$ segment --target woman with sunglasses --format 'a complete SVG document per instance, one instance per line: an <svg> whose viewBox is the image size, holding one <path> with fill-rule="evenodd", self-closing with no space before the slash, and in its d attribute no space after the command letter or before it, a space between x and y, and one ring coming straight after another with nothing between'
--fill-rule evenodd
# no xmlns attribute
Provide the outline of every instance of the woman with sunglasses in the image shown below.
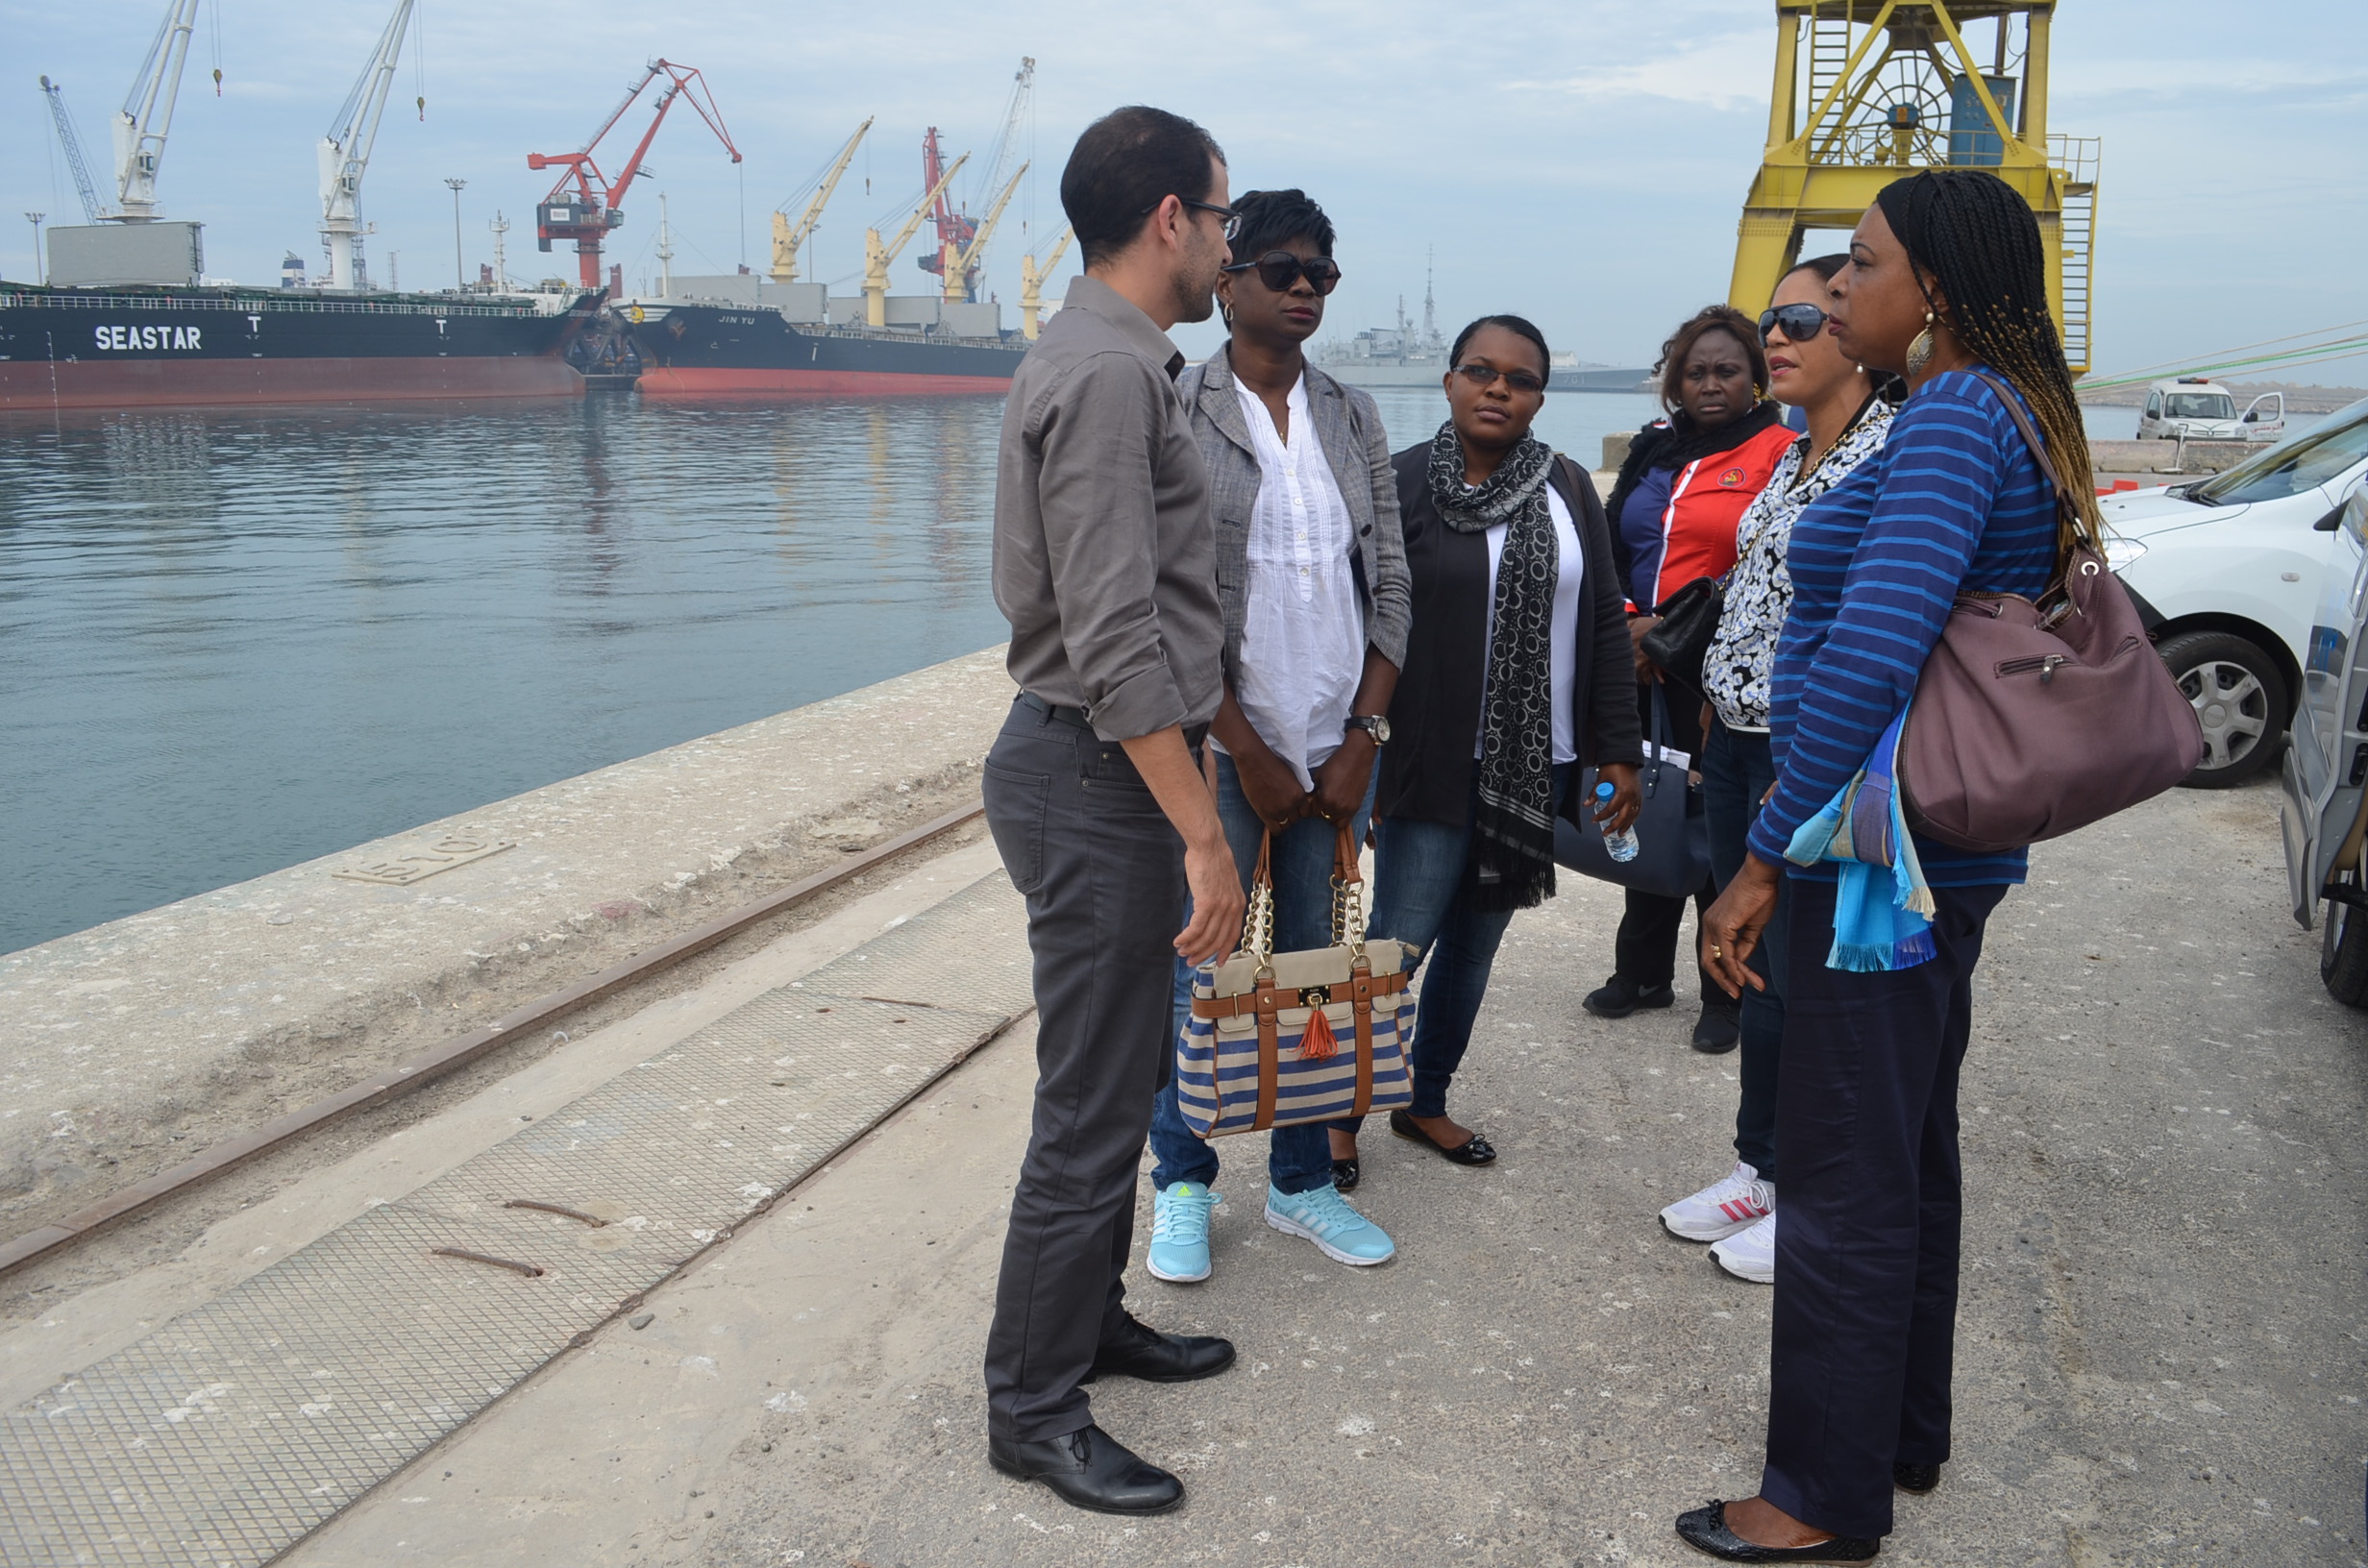
<svg viewBox="0 0 2368 1568"><path fill-rule="evenodd" d="M1658 370L1664 416L1636 434L1608 502L1615 554L1628 601L1630 637L1636 643L1658 622L1652 610L1694 579L1723 576L1736 561L1737 526L1744 507L1761 492L1793 437L1766 394L1768 372L1764 352L1752 320L1727 305L1698 310L1665 343ZM1688 899L1629 890L1616 943L1615 972L1581 1004L1597 1017L1612 1018L1673 1005L1676 957ZM1736 1005L1704 974L1700 987L1702 1010L1691 1036L1694 1049L1714 1054L1733 1049L1739 1036ZM1701 755L1698 696L1671 685L1662 692L1671 746L1697 758ZM1639 650L1633 655L1638 707L1649 725L1661 674ZM1706 911L1715 888L1708 881L1692 897Z"/></svg>
<svg viewBox="0 0 2368 1568"><path fill-rule="evenodd" d="M1373 770L1405 646L1411 597L1386 434L1373 400L1306 362L1303 351L1340 277L1331 221L1299 189L1249 192L1235 204L1226 233L1233 254L1216 287L1230 338L1205 363L1185 369L1177 383L1208 469L1223 635L1222 693L1210 736L1219 813L1246 888L1270 835L1277 950L1318 949L1332 942L1334 849L1344 826L1357 843L1365 836ZM1278 1126L1270 1133L1266 1221L1347 1265L1372 1265L1394 1257L1394 1241L1342 1198L1321 1125ZM1147 1266L1156 1278L1182 1283L1206 1279L1213 1269L1207 1233L1220 1157L1182 1121L1172 1080L1156 1096L1152 1124L1154 1221ZM1175 1007L1179 1031L1190 1005L1193 969L1178 962Z"/></svg>
<svg viewBox="0 0 2368 1568"><path fill-rule="evenodd" d="M2088 527L2097 520L2087 439L2048 298L2046 246L2027 200L1986 169L1915 173L1882 189L1853 233L1849 264L1832 280L1828 307L1839 349L1871 371L1904 374L1909 390L1881 450L1795 520L1788 557L1794 598L1775 658L1769 712L1778 778L1750 830L1748 855L1704 921L1702 958L1732 994L1763 984L1747 966L1783 882L1791 924L1775 1136L1787 1181L1771 1315L1765 1460L1756 1496L1688 1511L1675 1522L1681 1538L1724 1561L1833 1563L1873 1560L1894 1523L1895 1491L1931 1492L1951 1456L1953 1344L1964 1218L1958 1095L1987 919L2027 872L2027 850L1983 853L1911 835L1932 916L1895 943L1837 949L1837 865L1815 857L1832 844L1810 821L1886 749L1960 594L2042 595L2073 535L2017 415L2029 421Z"/></svg>
<svg viewBox="0 0 2368 1568"><path fill-rule="evenodd" d="M1413 1105L1390 1115L1391 1131L1462 1165L1487 1164L1496 1157L1487 1139L1447 1115L1446 1092L1468 1046L1499 943L1515 913L1554 894L1553 834L1558 814L1589 832L1625 828L1640 809L1637 768L1641 759L1630 654L1607 522L1587 473L1529 433L1543 400L1551 361L1542 333L1525 319L1501 315L1477 320L1455 338L1444 382L1451 415L1433 437L1394 459L1415 607L1375 806L1376 901L1369 935L1410 943L1423 971L1412 1051ZM1582 764L1594 762L1615 792L1611 803L1591 810L1576 789ZM1360 1119L1334 1124L1333 1158L1354 1173Z"/></svg>
<svg viewBox="0 0 2368 1568"><path fill-rule="evenodd" d="M1760 323L1773 399L1805 413L1809 431L1786 450L1768 483L1744 510L1736 540L1739 559L1725 580L1724 607L1703 667L1710 720L1701 767L1714 876L1722 887L1741 870L1750 824L1775 777L1768 724L1769 686L1775 650L1792 598L1786 559L1794 518L1883 447L1893 412L1863 370L1839 351L1824 310L1828 282L1849 260L1842 254L1802 262L1783 279ZM1777 1173L1774 1130L1777 1077L1783 1032L1784 918L1780 901L1753 961L1767 989L1744 992L1740 1009L1739 1097L1733 1170L1713 1185L1660 1211L1664 1226L1679 1237L1712 1243L1711 1255L1728 1273L1758 1283L1773 1283Z"/></svg>

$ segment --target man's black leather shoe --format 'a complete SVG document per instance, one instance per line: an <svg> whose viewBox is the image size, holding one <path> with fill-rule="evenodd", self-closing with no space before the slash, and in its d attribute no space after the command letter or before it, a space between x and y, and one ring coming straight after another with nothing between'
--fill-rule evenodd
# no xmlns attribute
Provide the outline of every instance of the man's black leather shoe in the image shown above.
<svg viewBox="0 0 2368 1568"><path fill-rule="evenodd" d="M1129 1316L1121 1336L1100 1346L1084 1382L1091 1383L1105 1375L1127 1376L1148 1382L1172 1383L1200 1380L1227 1369L1237 1358L1234 1344L1222 1337L1163 1335Z"/></svg>
<svg viewBox="0 0 2368 1568"><path fill-rule="evenodd" d="M1668 984L1641 990L1625 978L1616 974L1603 987L1583 997L1582 1005L1587 1012L1600 1017L1614 1019L1625 1017L1641 1009L1666 1009L1674 1004L1674 989Z"/></svg>
<svg viewBox="0 0 2368 1568"><path fill-rule="evenodd" d="M1893 1469L1894 1483L1898 1488L1915 1494L1929 1493L1936 1487L1940 1479L1940 1464L1927 1464L1895 1463Z"/></svg>
<svg viewBox="0 0 2368 1568"><path fill-rule="evenodd" d="M1184 1490L1177 1477L1139 1458L1094 1425L1048 1441L1020 1443L989 1438L989 1458L994 1469L1018 1480L1043 1482L1063 1500L1077 1507L1107 1513L1154 1514L1174 1507L1184 1500Z"/></svg>

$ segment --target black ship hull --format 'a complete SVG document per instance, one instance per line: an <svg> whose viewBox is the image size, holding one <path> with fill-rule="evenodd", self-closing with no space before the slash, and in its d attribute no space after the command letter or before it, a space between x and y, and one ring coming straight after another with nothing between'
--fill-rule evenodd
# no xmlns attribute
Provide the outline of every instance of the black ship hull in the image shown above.
<svg viewBox="0 0 2368 1568"><path fill-rule="evenodd" d="M879 330L793 326L774 309L743 306L670 306L636 319L633 306L623 312L643 364L638 388L645 396L960 394L1003 393L1025 352L1024 342L941 338Z"/></svg>
<svg viewBox="0 0 2368 1568"><path fill-rule="evenodd" d="M405 295L339 295L217 288L77 289L0 285L0 411L581 395L581 379L564 356L570 343L597 314L599 295L586 291L556 311L530 300Z"/></svg>

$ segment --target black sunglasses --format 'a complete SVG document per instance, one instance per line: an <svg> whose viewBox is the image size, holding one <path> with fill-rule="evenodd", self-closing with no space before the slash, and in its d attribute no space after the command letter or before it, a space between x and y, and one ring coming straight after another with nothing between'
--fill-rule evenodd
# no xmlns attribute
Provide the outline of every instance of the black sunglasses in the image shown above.
<svg viewBox="0 0 2368 1568"><path fill-rule="evenodd" d="M1512 391L1526 394L1541 394L1545 388L1546 382L1538 376L1519 370L1501 372L1491 366L1474 362L1455 366L1453 371L1477 387L1486 387L1502 378Z"/></svg>
<svg viewBox="0 0 2368 1568"><path fill-rule="evenodd" d="M1772 329L1781 328L1788 339L1797 344L1812 340L1823 331L1830 317L1821 307L1807 304L1795 304L1771 308L1763 312L1757 324L1764 345Z"/></svg>
<svg viewBox="0 0 2368 1568"><path fill-rule="evenodd" d="M1328 257L1302 258L1278 249L1251 261L1234 262L1222 268L1225 273L1240 273L1255 270L1266 288L1278 294L1288 290L1303 275L1316 294L1322 297L1332 292L1343 275L1337 263Z"/></svg>

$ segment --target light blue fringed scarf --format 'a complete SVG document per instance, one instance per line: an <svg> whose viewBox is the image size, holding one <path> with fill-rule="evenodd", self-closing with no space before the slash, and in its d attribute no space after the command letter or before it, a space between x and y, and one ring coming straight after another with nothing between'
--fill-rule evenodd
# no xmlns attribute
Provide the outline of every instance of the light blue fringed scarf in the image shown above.
<svg viewBox="0 0 2368 1568"><path fill-rule="evenodd" d="M1786 851L1788 862L1805 867L1828 860L1840 864L1835 917L1835 940L1825 964L1832 969L1864 972L1903 969L1925 962L1936 955L1930 923L1937 906L1922 873L1894 784L1897 748L1905 712L1886 729L1867 764L1837 796L1797 829Z"/></svg>

